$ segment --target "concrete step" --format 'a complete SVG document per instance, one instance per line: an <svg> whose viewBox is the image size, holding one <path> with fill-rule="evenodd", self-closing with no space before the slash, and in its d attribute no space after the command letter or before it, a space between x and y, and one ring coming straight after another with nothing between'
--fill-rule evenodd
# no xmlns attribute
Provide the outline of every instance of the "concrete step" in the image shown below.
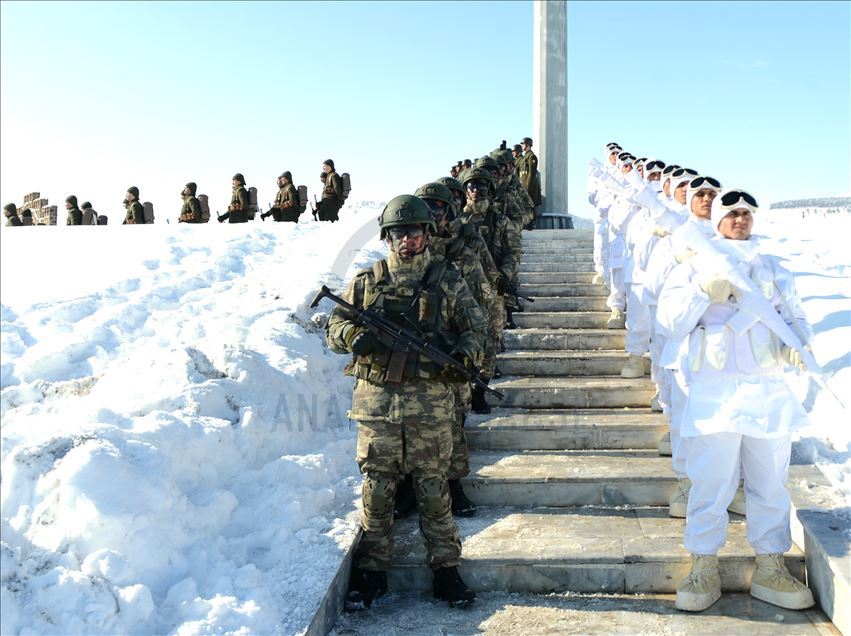
<svg viewBox="0 0 851 636"><path fill-rule="evenodd" d="M592 259L593 249L589 246L566 246L562 247L558 246L540 245L524 245L522 251L524 255L543 254L551 255L557 259L563 255L580 256Z"/></svg>
<svg viewBox="0 0 851 636"><path fill-rule="evenodd" d="M530 506L666 506L676 486L676 479L672 471L670 458L659 456L656 450L592 450L540 451L492 451L478 450L470 453L470 473L463 481L468 497L479 505Z"/></svg>
<svg viewBox="0 0 851 636"><path fill-rule="evenodd" d="M556 272L560 272L564 271L571 272L589 272L594 273L594 267L592 261L584 262L573 262L545 262L521 263L519 269L519 273Z"/></svg>
<svg viewBox="0 0 851 636"><path fill-rule="evenodd" d="M524 305L524 312L514 314L514 322L520 328L547 328L558 329L565 328L580 329L584 328L593 329L601 329L606 328L606 324L611 314L609 311L585 312L580 311L566 312L526 312L525 307L531 304L535 305L537 301L533 303L520 301Z"/></svg>
<svg viewBox="0 0 851 636"><path fill-rule="evenodd" d="M568 263L572 262L593 263L593 258L591 254L579 254L568 252L555 254L551 253L538 253L524 252L521 257L520 264L547 262L559 262Z"/></svg>
<svg viewBox="0 0 851 636"><path fill-rule="evenodd" d="M506 397L501 401L490 394L486 394L488 403L503 408L599 408L647 407L655 391L655 386L648 376L637 379L626 379L619 377L539 377L505 376L491 382L491 387L500 390Z"/></svg>
<svg viewBox="0 0 851 636"><path fill-rule="evenodd" d="M660 413L653 413L648 409L542 409L530 410L496 408L488 415L471 413L466 418L465 433L469 448L476 450L572 450L595 449L657 449L658 440L668 431L668 419Z"/></svg>
<svg viewBox="0 0 851 636"><path fill-rule="evenodd" d="M675 593L677 584L690 570L690 556L681 544L685 521L668 517L666 508L613 509L609 508L526 508L521 510L504 508L480 508L477 517L457 519L463 545L461 573L466 583L476 590L530 593L577 592L628 593ZM394 590L430 590L432 574L425 564L425 553L416 515L396 523L394 563L388 574L389 589ZM741 592L749 589L755 554L747 542L745 521L736 518L730 524L728 541L719 553L719 568L724 592ZM796 577L804 578L804 554L794 545L786 555L787 566ZM683 633L696 633L690 628Z"/></svg>
<svg viewBox="0 0 851 636"><path fill-rule="evenodd" d="M522 247L524 252L534 253L535 252L549 252L556 253L575 252L578 250L586 251L590 249L593 253L593 241L587 240L577 241L567 242L563 241L553 242L533 242L523 243Z"/></svg>
<svg viewBox="0 0 851 636"><path fill-rule="evenodd" d="M563 296L584 296L609 297L609 292L604 285L592 284L588 283L547 283L521 284L518 289L522 295L529 296Z"/></svg>
<svg viewBox="0 0 851 636"><path fill-rule="evenodd" d="M537 312L556 312L579 311L610 311L606 305L606 297L598 296L577 296L571 297L549 296L533 296L534 303L523 302L524 310L526 313Z"/></svg>
<svg viewBox="0 0 851 636"><path fill-rule="evenodd" d="M592 280L595 275L595 272L582 272L558 271L556 272L520 272L518 279L521 284L553 284L576 283L591 284Z"/></svg>
<svg viewBox="0 0 851 636"><path fill-rule="evenodd" d="M531 329L523 329L505 330L502 335L506 351L519 350L625 350L625 330L593 329Z"/></svg>
<svg viewBox="0 0 851 636"><path fill-rule="evenodd" d="M619 376L629 354L623 351L540 350L513 350L498 354L497 364L502 374L516 376L526 375L537 376ZM645 370L648 375L650 371L650 359L645 358ZM523 314L515 314L516 321Z"/></svg>
<svg viewBox="0 0 851 636"><path fill-rule="evenodd" d="M545 636L557 634L684 634L722 636L745 633L749 636L841 636L824 613L816 608L805 611L786 610L754 599L747 593L726 593L712 607L701 613L684 613L674 608L674 594L588 594L572 592L541 594L478 590L477 602L463 611L448 611L446 603L433 599L430 589L398 591L391 586L388 595L377 600L367 612L342 613L329 636L434 636L438 634L481 634L489 636L524 635ZM467 575L466 565L461 569Z"/></svg>
<svg viewBox="0 0 851 636"><path fill-rule="evenodd" d="M521 236L524 243L539 242L561 241L584 240L589 240L593 241L593 230L589 229L580 229L576 230L545 230L523 231Z"/></svg>

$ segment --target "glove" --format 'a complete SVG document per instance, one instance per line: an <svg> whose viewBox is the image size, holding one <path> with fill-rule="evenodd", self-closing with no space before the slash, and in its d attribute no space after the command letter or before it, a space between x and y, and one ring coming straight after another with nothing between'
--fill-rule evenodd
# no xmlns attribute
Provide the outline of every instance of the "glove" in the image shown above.
<svg viewBox="0 0 851 636"><path fill-rule="evenodd" d="M508 281L507 277L503 274L499 274L496 283L496 288L498 295L503 295L507 292L508 286Z"/></svg>
<svg viewBox="0 0 851 636"><path fill-rule="evenodd" d="M364 330L357 334L351 341L350 347L353 354L360 356L367 355L374 352L379 344L377 339L374 334L369 331Z"/></svg>
<svg viewBox="0 0 851 636"><path fill-rule="evenodd" d="M469 381L467 377L459 370L449 364L445 364L443 369L442 376L448 381L452 383L464 383ZM472 360L469 356L459 353L455 353L452 357L464 366L467 371L473 370L473 364Z"/></svg>
<svg viewBox="0 0 851 636"><path fill-rule="evenodd" d="M781 359L788 365L794 366L803 371L807 370L807 366L802 360L801 353L796 349L786 346L782 346L780 353Z"/></svg>
<svg viewBox="0 0 851 636"><path fill-rule="evenodd" d="M734 286L729 281L714 274L709 274L702 277L699 282L700 288L708 295L711 302L720 304L726 302L730 296L734 296L737 300L739 297L739 290Z"/></svg>
<svg viewBox="0 0 851 636"><path fill-rule="evenodd" d="M660 238L663 238L671 234L670 233L670 232L664 228L659 226L655 226L653 232L654 235Z"/></svg>

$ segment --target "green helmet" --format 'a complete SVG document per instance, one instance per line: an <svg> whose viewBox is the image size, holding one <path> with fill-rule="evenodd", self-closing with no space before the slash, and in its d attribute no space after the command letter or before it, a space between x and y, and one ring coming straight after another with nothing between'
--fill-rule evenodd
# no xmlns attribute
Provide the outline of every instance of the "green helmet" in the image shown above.
<svg viewBox="0 0 851 636"><path fill-rule="evenodd" d="M443 184L438 182L430 182L418 188L415 193L415 196L422 199L432 199L442 201L447 204L452 203L452 194L449 188Z"/></svg>
<svg viewBox="0 0 851 636"><path fill-rule="evenodd" d="M442 184L447 187L451 191L456 190L462 193L462 199L464 195L464 187L463 183L459 180L455 178L447 176L445 176L436 180L436 182Z"/></svg>
<svg viewBox="0 0 851 636"><path fill-rule="evenodd" d="M418 224L431 228L432 233L436 233L437 229L432 217L430 208L423 200L413 195L399 195L390 200L383 210L379 218L379 224L381 229L380 238L385 239L387 235L387 231L390 227Z"/></svg>
<svg viewBox="0 0 851 636"><path fill-rule="evenodd" d="M478 180L483 180L488 183L492 192L494 192L495 186L493 178L490 172L483 168L475 167L466 171L462 180L464 187L469 181Z"/></svg>
<svg viewBox="0 0 851 636"><path fill-rule="evenodd" d="M501 161L511 166L513 166L515 162L510 150L498 150L491 153L491 156L495 158L498 162Z"/></svg>
<svg viewBox="0 0 851 636"><path fill-rule="evenodd" d="M486 170L497 170L499 167L497 161L493 157L489 156L483 156L476 160L475 165L476 168L482 168Z"/></svg>

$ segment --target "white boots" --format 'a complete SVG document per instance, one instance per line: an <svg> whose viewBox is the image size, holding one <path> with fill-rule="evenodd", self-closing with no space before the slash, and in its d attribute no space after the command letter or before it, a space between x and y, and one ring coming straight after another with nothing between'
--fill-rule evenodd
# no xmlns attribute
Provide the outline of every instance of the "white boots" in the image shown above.
<svg viewBox="0 0 851 636"><path fill-rule="evenodd" d="M687 478L678 479L677 487L674 493L669 500L669 516L677 518L687 518L687 513L688 499L691 486L691 481Z"/></svg>
<svg viewBox="0 0 851 636"><path fill-rule="evenodd" d="M703 555L693 554L691 573L679 584L676 594L675 607L680 610L696 612L705 610L717 601L721 595L720 575L718 569L718 560L716 555Z"/></svg>
<svg viewBox="0 0 851 636"><path fill-rule="evenodd" d="M625 329L625 314L623 310L615 308L612 311L611 315L607 321L607 329Z"/></svg>
<svg viewBox="0 0 851 636"><path fill-rule="evenodd" d="M756 558L756 566L753 572L750 593L755 598L787 609L800 610L812 607L815 603L810 589L800 581L793 577L786 567L783 554L758 554ZM680 610L696 612L705 610L718 600L721 594L720 579L717 556L692 554L692 571L678 586L676 596L675 607Z"/></svg>
<svg viewBox="0 0 851 636"><path fill-rule="evenodd" d="M602 273L597 272L593 278L592 280L592 284L604 284L605 282L605 278Z"/></svg>
<svg viewBox="0 0 851 636"><path fill-rule="evenodd" d="M645 376L645 366L644 357L641 355L629 354L628 359L623 368L620 375L624 378L639 378Z"/></svg>
<svg viewBox="0 0 851 636"><path fill-rule="evenodd" d="M756 566L753 572L750 593L753 597L783 608L797 610L811 608L815 603L812 593L808 587L791 575L786 566L783 554L757 554L756 559Z"/></svg>

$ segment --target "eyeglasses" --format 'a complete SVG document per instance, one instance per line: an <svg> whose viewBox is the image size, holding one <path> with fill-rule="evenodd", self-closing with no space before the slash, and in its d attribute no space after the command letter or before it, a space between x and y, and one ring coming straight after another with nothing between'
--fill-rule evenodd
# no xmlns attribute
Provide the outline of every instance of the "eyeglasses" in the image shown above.
<svg viewBox="0 0 851 636"><path fill-rule="evenodd" d="M689 176L696 177L698 173L695 170L686 168L678 168L671 173L672 178L676 179L680 178L684 176Z"/></svg>
<svg viewBox="0 0 851 636"><path fill-rule="evenodd" d="M646 172L651 171L657 170L661 170L665 167L665 163L659 160L655 160L649 162L645 164L644 168Z"/></svg>
<svg viewBox="0 0 851 636"><path fill-rule="evenodd" d="M416 238L423 236L424 232L423 228L418 225L407 225L403 226L392 227L387 231L392 240L401 240L405 237Z"/></svg>
<svg viewBox="0 0 851 636"><path fill-rule="evenodd" d="M742 200L747 204L757 209L758 204L755 198L747 192L740 190L733 190L724 194L721 198L721 203L723 207L732 207Z"/></svg>
<svg viewBox="0 0 851 636"><path fill-rule="evenodd" d="M487 182L479 180L471 180L465 184L466 190L471 191L485 191L485 192L489 189L489 185Z"/></svg>
<svg viewBox="0 0 851 636"><path fill-rule="evenodd" d="M701 187L705 184L711 187L720 189L721 185L719 181L711 177L705 177L701 176L694 179L689 182L689 189L697 189Z"/></svg>

